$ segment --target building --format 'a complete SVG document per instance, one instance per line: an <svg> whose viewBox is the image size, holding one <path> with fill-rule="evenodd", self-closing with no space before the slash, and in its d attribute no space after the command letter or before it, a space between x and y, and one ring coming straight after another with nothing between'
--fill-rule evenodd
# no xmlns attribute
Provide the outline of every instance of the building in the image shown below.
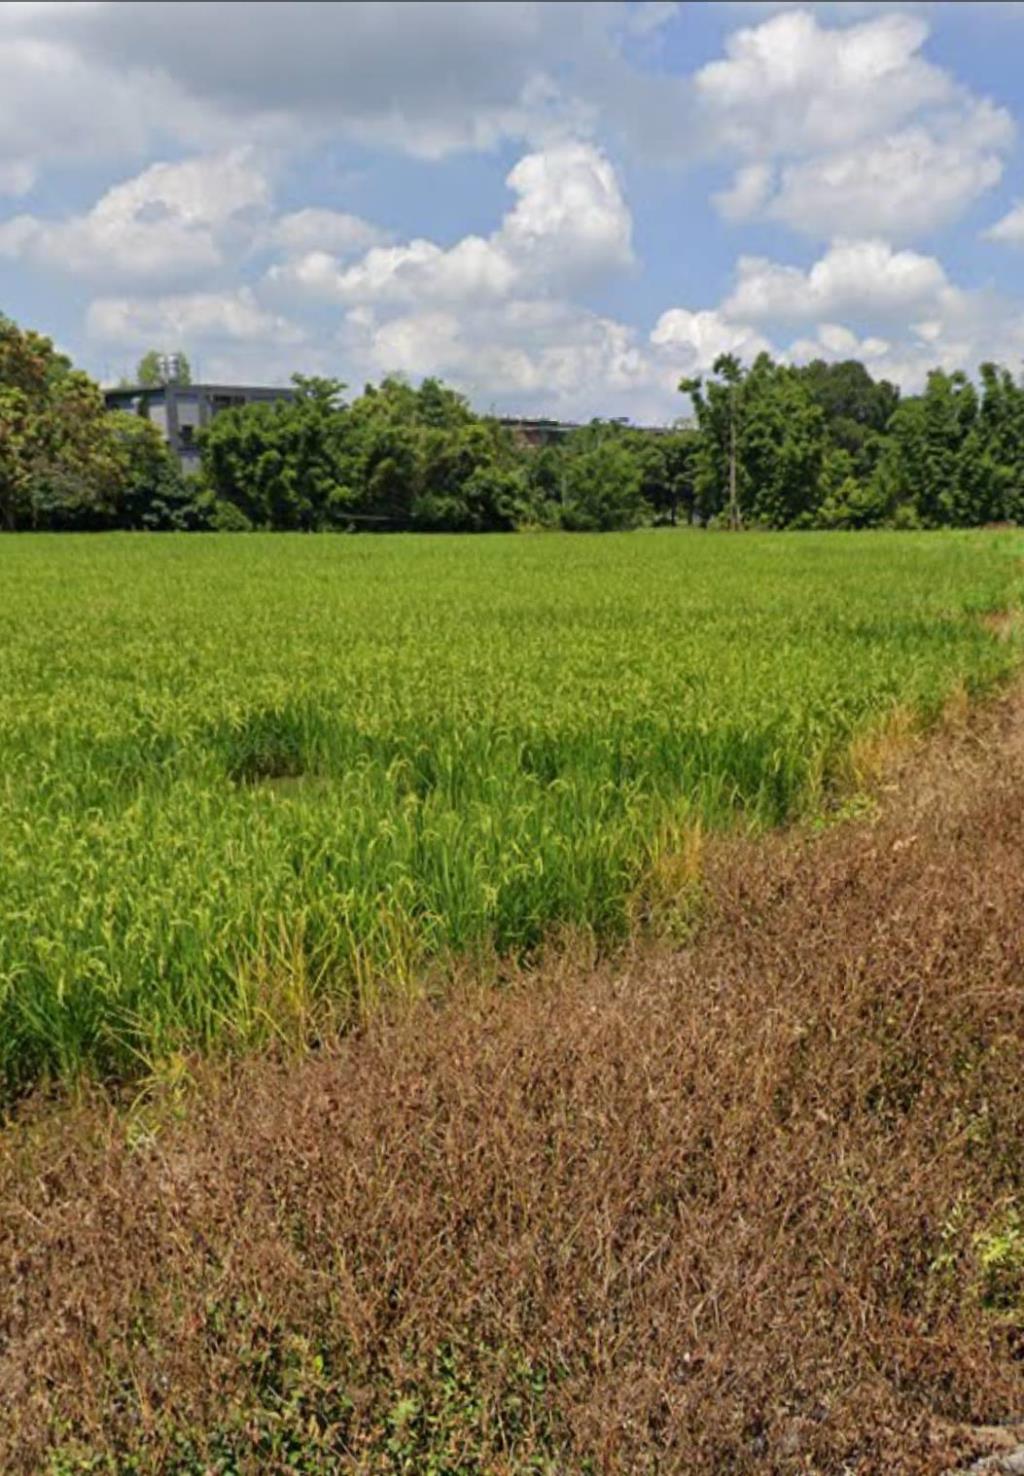
<svg viewBox="0 0 1024 1476"><path fill-rule="evenodd" d="M545 417L502 416L498 418L500 424L511 431L518 441L530 447L537 448L558 444L581 427L581 422L567 422ZM676 426L634 425L627 417L616 417L603 422L598 418L589 423L595 425L603 423L654 436L669 435Z"/></svg>
<svg viewBox="0 0 1024 1476"><path fill-rule="evenodd" d="M544 417L533 417L503 416L498 418L500 424L512 432L517 439L533 448L556 444L579 428L578 422L564 422Z"/></svg>
<svg viewBox="0 0 1024 1476"><path fill-rule="evenodd" d="M185 471L198 470L199 454L196 436L220 411L250 404L294 399L296 391L290 388L170 383L150 387L136 386L115 388L103 392L107 408L135 413L147 418L158 428Z"/></svg>

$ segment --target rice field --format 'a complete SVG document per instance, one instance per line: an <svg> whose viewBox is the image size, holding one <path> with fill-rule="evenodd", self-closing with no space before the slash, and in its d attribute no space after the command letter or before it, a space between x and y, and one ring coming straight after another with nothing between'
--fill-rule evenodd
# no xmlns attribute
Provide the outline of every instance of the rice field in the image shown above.
<svg viewBox="0 0 1024 1476"><path fill-rule="evenodd" d="M528 953L554 930L575 929L613 940L634 924L646 884L700 827L770 826L820 809L856 738L898 712L931 721L953 693L979 694L1007 676L1019 652L976 617L1011 605L1020 586L1021 536L1011 533L717 535L666 532L588 537L18 536L0 541L0 1089L8 1097L46 1078L145 1076L187 1050L229 1048L307 1033L370 1006L382 991L410 989L454 958Z"/></svg>

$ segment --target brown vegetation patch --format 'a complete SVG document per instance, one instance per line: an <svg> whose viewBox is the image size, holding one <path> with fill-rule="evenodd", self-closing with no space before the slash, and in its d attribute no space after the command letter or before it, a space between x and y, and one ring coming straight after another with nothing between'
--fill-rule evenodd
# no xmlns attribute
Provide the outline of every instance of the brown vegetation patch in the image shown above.
<svg viewBox="0 0 1024 1476"><path fill-rule="evenodd" d="M1006 610L990 612L982 617L983 623L998 639L1008 641L1018 637L1024 630L1024 610L1017 608L1011 608Z"/></svg>
<svg viewBox="0 0 1024 1476"><path fill-rule="evenodd" d="M688 949L647 948L595 971L562 964L503 991L467 991L441 1008L420 1005L315 1057L195 1069L193 1085L128 1114L98 1103L26 1111L4 1139L0 1169L0 1467L5 1471L245 1471L711 1473L935 1473L988 1447L967 1432L1024 1413L1024 1071L1024 704L1017 699L932 745L891 778L881 818L824 832L715 844L706 859L711 911ZM110 1465L74 1464L87 1451Z"/></svg>

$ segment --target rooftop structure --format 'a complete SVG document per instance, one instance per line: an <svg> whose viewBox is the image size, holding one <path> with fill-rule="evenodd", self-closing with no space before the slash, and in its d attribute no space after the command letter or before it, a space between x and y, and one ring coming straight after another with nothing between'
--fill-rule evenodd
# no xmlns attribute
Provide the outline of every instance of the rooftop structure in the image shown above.
<svg viewBox="0 0 1024 1476"><path fill-rule="evenodd" d="M501 416L498 422L511 431L518 438L530 446L539 447L558 443L581 426L575 422L565 422L546 417Z"/></svg>
<svg viewBox="0 0 1024 1476"><path fill-rule="evenodd" d="M127 386L104 391L107 409L127 411L148 418L160 431L185 471L198 469L199 451L196 441L197 432L224 410L249 404L293 399L296 391L292 388L180 383L170 382L155 386Z"/></svg>
<svg viewBox="0 0 1024 1476"><path fill-rule="evenodd" d="M533 447L541 447L556 444L583 427L581 422L569 422L545 417L500 416L499 422L525 443ZM615 417L605 423L650 435L666 435L676 428L672 426L634 425L627 417Z"/></svg>

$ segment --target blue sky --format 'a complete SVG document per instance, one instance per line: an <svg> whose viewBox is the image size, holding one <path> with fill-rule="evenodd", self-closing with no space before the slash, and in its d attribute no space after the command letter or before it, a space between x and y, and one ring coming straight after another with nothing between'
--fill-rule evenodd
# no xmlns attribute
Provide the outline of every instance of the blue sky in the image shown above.
<svg viewBox="0 0 1024 1476"><path fill-rule="evenodd" d="M1024 6L1010 3L777 5L752 3L398 4L7 3L0 7L0 309L45 332L101 379L119 378L148 347L186 349L203 379L285 383L293 371L335 374L354 387L389 372L442 375L485 409L667 421L686 408L674 386L728 349L749 358L764 347L789 360L854 357L912 390L932 365L972 368L992 357L1017 367L1024 354Z"/></svg>

